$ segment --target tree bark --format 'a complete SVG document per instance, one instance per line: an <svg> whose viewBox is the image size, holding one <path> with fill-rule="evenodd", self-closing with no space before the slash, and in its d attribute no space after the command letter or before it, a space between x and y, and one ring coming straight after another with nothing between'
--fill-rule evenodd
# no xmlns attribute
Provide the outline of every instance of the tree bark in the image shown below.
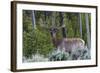
<svg viewBox="0 0 100 73"><path fill-rule="evenodd" d="M52 12L52 26L55 27L55 16L56 12Z"/></svg>
<svg viewBox="0 0 100 73"><path fill-rule="evenodd" d="M36 11L32 10L32 22L33 28L36 28L36 21L35 16L35 12Z"/></svg>
<svg viewBox="0 0 100 73"><path fill-rule="evenodd" d="M64 22L64 13L60 13L61 21L60 23L62 28L62 32L63 38L66 38L66 28Z"/></svg>
<svg viewBox="0 0 100 73"><path fill-rule="evenodd" d="M82 22L81 13L79 13L79 19L80 31L80 35L82 39Z"/></svg>
<svg viewBox="0 0 100 73"><path fill-rule="evenodd" d="M89 24L89 18L87 13L85 14L86 24L87 36L87 46L90 50L91 46L91 42L90 37L91 39L90 35Z"/></svg>

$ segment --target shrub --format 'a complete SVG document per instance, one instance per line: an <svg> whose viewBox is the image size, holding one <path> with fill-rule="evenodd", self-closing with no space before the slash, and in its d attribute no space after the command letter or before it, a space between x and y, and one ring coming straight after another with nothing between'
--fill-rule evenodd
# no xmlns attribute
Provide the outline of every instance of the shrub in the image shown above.
<svg viewBox="0 0 100 73"><path fill-rule="evenodd" d="M90 59L90 49L89 49L86 47L82 48L81 49L79 48L72 51L71 54L72 60L81 60Z"/></svg>
<svg viewBox="0 0 100 73"><path fill-rule="evenodd" d="M91 55L90 52L91 50L86 47L82 50L82 53L80 57L78 57L82 60L87 59L91 59Z"/></svg>
<svg viewBox="0 0 100 73"><path fill-rule="evenodd" d="M59 50L54 50L49 56L49 60L52 61L60 61L67 60L69 56L69 53L68 53L63 50L61 50L57 49Z"/></svg>
<svg viewBox="0 0 100 73"><path fill-rule="evenodd" d="M34 53L35 55L38 49L38 52L46 57L50 51L51 50L53 49L53 45L50 40L51 40L49 35L48 35L37 29L35 29L31 31L27 33L28 32L24 32L23 35L24 35L23 38L23 55L26 57L31 57Z"/></svg>
<svg viewBox="0 0 100 73"><path fill-rule="evenodd" d="M53 52L49 54L49 60L52 61L58 61L71 60L83 60L90 59L91 58L90 53L90 48L89 50L86 46L85 48L80 48L82 49L78 48L71 51L71 53L67 52L65 52L64 50L60 50L58 49L51 51Z"/></svg>

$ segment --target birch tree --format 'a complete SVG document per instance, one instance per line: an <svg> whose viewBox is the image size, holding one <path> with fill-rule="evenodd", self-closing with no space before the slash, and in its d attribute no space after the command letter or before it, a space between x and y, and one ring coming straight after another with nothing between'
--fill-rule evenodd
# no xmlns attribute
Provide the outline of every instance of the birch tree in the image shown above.
<svg viewBox="0 0 100 73"><path fill-rule="evenodd" d="M36 29L36 21L35 16L35 12L36 11L32 10L32 24L34 29Z"/></svg>

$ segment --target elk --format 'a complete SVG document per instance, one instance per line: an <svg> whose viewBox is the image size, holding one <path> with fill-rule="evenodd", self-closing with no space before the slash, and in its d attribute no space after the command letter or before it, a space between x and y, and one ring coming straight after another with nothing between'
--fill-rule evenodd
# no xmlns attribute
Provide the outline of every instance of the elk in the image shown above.
<svg viewBox="0 0 100 73"><path fill-rule="evenodd" d="M46 29L49 29L50 35L51 33L52 41L53 43L56 48L61 50L65 50L65 51L70 53L76 49L83 49L85 45L85 43L83 39L79 38L65 38L57 39L57 36L56 35L58 31L58 29L61 29L63 27L50 27ZM45 28L46 28L46 27L45 26Z"/></svg>

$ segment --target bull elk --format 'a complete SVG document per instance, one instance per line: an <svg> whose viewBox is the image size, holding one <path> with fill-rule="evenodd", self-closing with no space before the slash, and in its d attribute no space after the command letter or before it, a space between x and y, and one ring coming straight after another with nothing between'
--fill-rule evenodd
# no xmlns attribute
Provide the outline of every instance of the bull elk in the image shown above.
<svg viewBox="0 0 100 73"><path fill-rule="evenodd" d="M57 48L62 50L62 49L66 51L66 52L70 52L76 49L80 49L79 48L81 49L84 48L85 43L82 39L78 38L67 38L57 39L56 35L57 29L58 28L51 28L50 30L52 38L53 43L56 47Z"/></svg>
<svg viewBox="0 0 100 73"><path fill-rule="evenodd" d="M47 28L46 26L44 27L48 29L49 29L50 35L51 33L52 41L53 43L56 48L61 50L65 50L67 52L71 52L76 49L83 49L85 45L84 39L83 41L81 38L67 38L57 39L57 36L56 35L58 31L58 29L61 29L63 27L51 27Z"/></svg>

